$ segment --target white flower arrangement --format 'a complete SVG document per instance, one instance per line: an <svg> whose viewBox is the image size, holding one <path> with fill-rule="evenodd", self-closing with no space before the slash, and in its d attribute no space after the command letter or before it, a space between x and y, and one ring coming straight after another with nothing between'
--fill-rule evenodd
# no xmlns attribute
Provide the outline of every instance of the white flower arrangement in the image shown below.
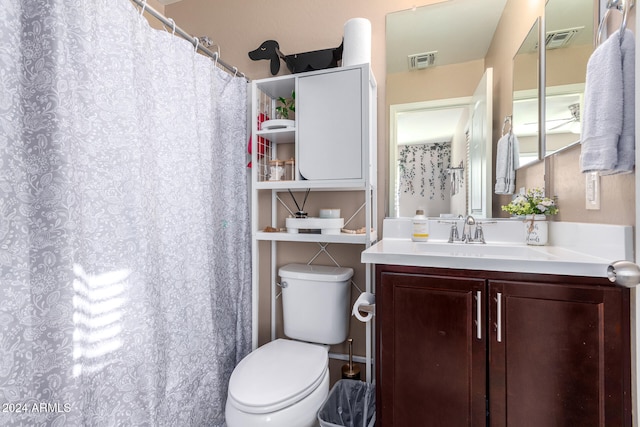
<svg viewBox="0 0 640 427"><path fill-rule="evenodd" d="M559 210L554 200L545 196L541 189L531 189L522 194L517 195L508 205L502 206L502 210L518 216L529 215L553 215L557 214Z"/></svg>

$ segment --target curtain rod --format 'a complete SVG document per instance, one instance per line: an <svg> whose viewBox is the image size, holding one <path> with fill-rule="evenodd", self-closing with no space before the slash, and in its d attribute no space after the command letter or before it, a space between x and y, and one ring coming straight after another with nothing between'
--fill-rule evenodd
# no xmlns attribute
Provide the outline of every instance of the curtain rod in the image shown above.
<svg viewBox="0 0 640 427"><path fill-rule="evenodd" d="M142 8L142 14L145 10L151 15L160 21L166 26L170 27L173 31L192 43L197 49L213 59L215 63L221 65L224 69L233 74L246 78L245 74L240 72L236 67L231 66L220 59L218 52L213 52L206 47L202 45L197 37L192 37L191 35L175 24L174 20L166 17L152 7L147 4L147 0L130 0L132 1Z"/></svg>

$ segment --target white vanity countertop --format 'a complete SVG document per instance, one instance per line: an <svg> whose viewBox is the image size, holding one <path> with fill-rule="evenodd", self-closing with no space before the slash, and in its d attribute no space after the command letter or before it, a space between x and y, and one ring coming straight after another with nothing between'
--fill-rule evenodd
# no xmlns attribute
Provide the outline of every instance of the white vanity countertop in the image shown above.
<svg viewBox="0 0 640 427"><path fill-rule="evenodd" d="M529 246L517 241L522 234L518 232L523 226L519 221L499 221L491 230L489 223L484 227L487 244L448 243L443 235L443 229L437 220L432 221L431 237L428 242L414 242L405 236L406 224L390 223L385 218L383 233L386 227L393 231L384 235L382 240L365 250L361 256L361 261L365 263L496 271L599 277L607 277L607 269L611 262L623 259L633 260L632 241L632 227L622 226L552 222L550 226L550 244L545 246ZM516 235L516 241L491 241L492 230L494 236ZM445 235L449 226L444 227ZM555 233L555 243L552 237Z"/></svg>

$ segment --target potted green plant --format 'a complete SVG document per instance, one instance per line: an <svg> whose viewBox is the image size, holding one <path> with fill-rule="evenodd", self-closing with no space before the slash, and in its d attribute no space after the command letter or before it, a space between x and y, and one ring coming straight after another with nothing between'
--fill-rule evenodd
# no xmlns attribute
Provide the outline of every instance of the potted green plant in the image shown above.
<svg viewBox="0 0 640 427"><path fill-rule="evenodd" d="M276 107L276 111L280 118L285 119L289 119L289 113L295 113L295 92L293 90L290 98L278 97L278 101L282 104Z"/></svg>

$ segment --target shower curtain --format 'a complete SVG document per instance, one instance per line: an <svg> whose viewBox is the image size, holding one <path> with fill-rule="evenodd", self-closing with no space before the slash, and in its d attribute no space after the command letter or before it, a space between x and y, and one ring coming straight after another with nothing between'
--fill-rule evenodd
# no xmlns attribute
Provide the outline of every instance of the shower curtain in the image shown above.
<svg viewBox="0 0 640 427"><path fill-rule="evenodd" d="M165 31L153 30L129 0L2 0L0 19L0 426L223 426L228 379L236 363L251 350L249 216L246 171L246 81L217 69L211 59L195 53L193 45Z"/></svg>

